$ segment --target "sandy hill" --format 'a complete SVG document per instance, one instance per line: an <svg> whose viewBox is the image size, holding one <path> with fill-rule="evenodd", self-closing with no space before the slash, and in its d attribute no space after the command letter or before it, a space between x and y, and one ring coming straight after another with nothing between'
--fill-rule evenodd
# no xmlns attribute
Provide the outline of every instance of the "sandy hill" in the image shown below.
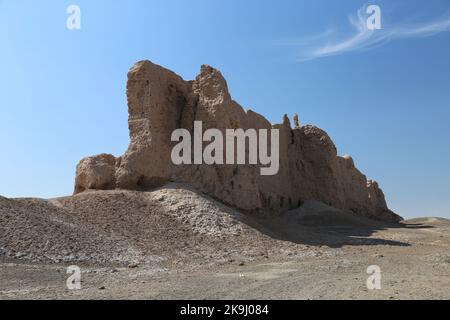
<svg viewBox="0 0 450 320"><path fill-rule="evenodd" d="M346 244L372 243L377 240L366 238L376 231L387 227L386 223L377 222L312 201L306 202L299 209L275 216L271 215L245 215L185 185L170 184L161 188L146 192L118 190L85 192L74 196L49 200L37 199L12 199L0 198L0 254L7 257L47 262L81 262L130 264L213 263L237 260L254 260L263 259L269 255L300 256L314 254L309 246L319 246L339 247Z"/></svg>

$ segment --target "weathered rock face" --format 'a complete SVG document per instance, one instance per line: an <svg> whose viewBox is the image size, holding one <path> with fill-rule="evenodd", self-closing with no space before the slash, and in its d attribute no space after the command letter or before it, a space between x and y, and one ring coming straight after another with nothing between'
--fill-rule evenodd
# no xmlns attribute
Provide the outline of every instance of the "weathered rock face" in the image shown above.
<svg viewBox="0 0 450 320"><path fill-rule="evenodd" d="M130 145L125 154L117 159L110 155L102 155L83 159L77 167L75 194L88 189L145 189L159 186L169 181L187 183L227 204L249 212L262 211L280 212L298 207L304 200L317 200L337 208L352 211L357 214L381 220L396 221L402 219L388 209L384 196L377 183L367 179L355 166L351 156L339 157L335 146L325 131L313 126L300 126L298 116L294 117L295 125L293 129L286 115L282 124L273 125L262 116L249 110L245 110L231 98L226 82L220 72L208 66L202 66L200 73L194 81L186 81L172 72L148 61L140 61L132 67L128 75L127 92L129 115ZM193 131L194 121L202 121L204 130L216 128L224 132L228 129L280 129L280 170L276 176L261 176L259 165L174 165L171 160L171 150L176 143L171 142L171 134L177 127Z"/></svg>
<svg viewBox="0 0 450 320"><path fill-rule="evenodd" d="M107 154L102 154L97 156L82 159L77 166L76 172L75 193L79 193L89 189L98 190L115 189L116 158L114 156Z"/></svg>

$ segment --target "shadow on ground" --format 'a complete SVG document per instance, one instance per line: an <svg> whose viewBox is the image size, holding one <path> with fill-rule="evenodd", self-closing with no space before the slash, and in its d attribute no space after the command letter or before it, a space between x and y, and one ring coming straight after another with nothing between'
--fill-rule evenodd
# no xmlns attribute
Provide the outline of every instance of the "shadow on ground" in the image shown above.
<svg viewBox="0 0 450 320"><path fill-rule="evenodd" d="M435 227L422 224L394 223L389 223L371 220L340 211L335 211L307 212L300 212L297 210L274 217L262 217L256 218L247 216L242 222L264 234L269 236L274 239L313 246L327 246L331 248L339 248L345 246L410 246L410 243L395 240L378 238L376 236L377 232L390 229L429 229Z"/></svg>

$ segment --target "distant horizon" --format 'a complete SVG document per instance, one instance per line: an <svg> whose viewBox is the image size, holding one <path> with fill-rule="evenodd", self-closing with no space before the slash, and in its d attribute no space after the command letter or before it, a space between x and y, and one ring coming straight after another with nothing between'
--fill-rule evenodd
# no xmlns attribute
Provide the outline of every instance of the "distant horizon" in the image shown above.
<svg viewBox="0 0 450 320"><path fill-rule="evenodd" d="M136 61L148 60L174 71L185 79L194 79L203 63L221 70L227 80L232 98L244 107L262 115L273 123L281 123L283 115L299 115L301 125L312 124L326 131L334 142L340 155L350 154L359 170L379 184L391 209L406 219L429 217L450 218L450 148L445 144L450 137L450 4L444 0L400 0L394 3L385 0L369 3L381 7L382 27L379 33L364 28L367 1L352 0L340 2L283 0L275 6L268 2L231 0L226 3L213 3L203 0L188 2L159 0L118 2L77 0L72 2L44 0L37 4L30 0L18 1L4 0L0 2L0 38L3 42L0 63L0 143L2 150L0 161L0 196L11 198L55 198L72 195L78 160L91 155L107 152L120 157L129 144L126 92L126 74ZM80 29L69 30L66 24L68 17L67 8L74 3L81 9Z"/></svg>

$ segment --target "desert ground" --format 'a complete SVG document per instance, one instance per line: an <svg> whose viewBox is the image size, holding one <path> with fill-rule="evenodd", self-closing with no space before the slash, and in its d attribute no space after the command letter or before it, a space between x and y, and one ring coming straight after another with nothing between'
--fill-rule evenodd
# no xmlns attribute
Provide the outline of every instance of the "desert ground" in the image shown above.
<svg viewBox="0 0 450 320"><path fill-rule="evenodd" d="M12 199L0 198L0 299L450 299L450 221L437 218L416 219L396 224L374 221L315 202L306 202L298 209L279 215L258 215L241 213L183 185L172 184L155 190L146 192L114 190L85 192L74 196L49 200L37 199ZM66 284L67 266L78 265L81 271L81 290L69 290ZM367 268L372 265L379 266L381 271L381 290L368 290L366 283L368 277Z"/></svg>

